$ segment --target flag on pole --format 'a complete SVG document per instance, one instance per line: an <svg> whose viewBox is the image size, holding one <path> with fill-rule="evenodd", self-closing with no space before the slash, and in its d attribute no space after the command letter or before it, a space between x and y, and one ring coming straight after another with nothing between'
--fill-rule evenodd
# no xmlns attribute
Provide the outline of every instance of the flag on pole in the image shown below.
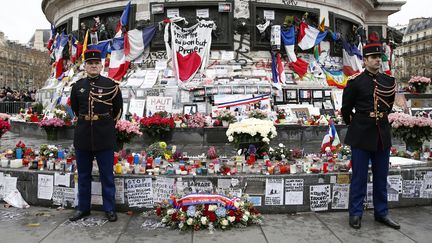
<svg viewBox="0 0 432 243"><path fill-rule="evenodd" d="M320 43L326 36L327 35L327 31L325 31L321 32L321 31L311 26L304 22L300 23L300 28L298 36L298 45L302 50L306 50L311 48Z"/></svg>
<svg viewBox="0 0 432 243"><path fill-rule="evenodd" d="M88 40L89 30L87 30L85 35L83 43L82 52L83 53L87 50ZM82 55L82 60L84 63L84 55Z"/></svg>
<svg viewBox="0 0 432 243"><path fill-rule="evenodd" d="M128 31L129 50L129 54L127 54L126 59L128 61L132 61L139 57L144 51L144 49L150 45L150 43L154 36L156 31L156 27L154 26L149 26L151 27L147 27L142 30L135 29Z"/></svg>
<svg viewBox="0 0 432 243"><path fill-rule="evenodd" d="M131 2L129 1L127 5L125 7L120 18L119 22L116 27L116 33L115 37L120 37L122 33L124 28L128 25L129 15L131 6Z"/></svg>
<svg viewBox="0 0 432 243"><path fill-rule="evenodd" d="M63 33L58 37L57 42L54 50L55 62L55 77L58 78L62 75L63 71L64 56L66 56L68 51L67 45L68 43L68 35L65 34L67 33ZM66 51L66 55L64 55L64 51Z"/></svg>
<svg viewBox="0 0 432 243"><path fill-rule="evenodd" d="M282 61L279 52L275 53L271 53L272 57L272 78L274 83L280 83L284 84L286 79Z"/></svg>
<svg viewBox="0 0 432 243"><path fill-rule="evenodd" d="M72 37L70 43L70 60L73 64L81 56L83 47L81 43L72 35Z"/></svg>
<svg viewBox="0 0 432 243"><path fill-rule="evenodd" d="M289 30L285 31L281 31L281 35L283 43L284 43L287 54L288 55L289 63L290 68L295 72L302 78L307 72L308 67L308 63L302 59L297 57L294 50L295 44L295 28L293 25Z"/></svg>
<svg viewBox="0 0 432 243"><path fill-rule="evenodd" d="M363 71L362 62L362 54L359 48L349 43L343 39L342 38L343 50L342 48L343 54L343 71L346 76L351 76L355 74Z"/></svg>
<svg viewBox="0 0 432 243"><path fill-rule="evenodd" d="M328 133L324 136L321 147L321 152L324 152L326 148L327 147L333 148L332 147L336 148L341 145L339 137L337 133L337 131L333 122L331 121L330 120Z"/></svg>
<svg viewBox="0 0 432 243"><path fill-rule="evenodd" d="M117 38L113 38L112 42L110 62L108 72L108 76L116 80L121 80L126 73L129 67L129 61L126 61L126 58L124 50L124 41L125 41L124 37L119 37Z"/></svg>

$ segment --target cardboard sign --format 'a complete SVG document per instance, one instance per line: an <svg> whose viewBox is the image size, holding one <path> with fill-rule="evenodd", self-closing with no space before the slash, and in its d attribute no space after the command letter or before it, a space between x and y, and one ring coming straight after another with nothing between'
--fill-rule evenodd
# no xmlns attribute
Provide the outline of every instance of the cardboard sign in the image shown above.
<svg viewBox="0 0 432 243"><path fill-rule="evenodd" d="M173 102L173 98L171 97L161 97L149 96L151 97L147 97L146 115L149 116L150 116L157 112L165 111L169 113L173 112L172 111Z"/></svg>

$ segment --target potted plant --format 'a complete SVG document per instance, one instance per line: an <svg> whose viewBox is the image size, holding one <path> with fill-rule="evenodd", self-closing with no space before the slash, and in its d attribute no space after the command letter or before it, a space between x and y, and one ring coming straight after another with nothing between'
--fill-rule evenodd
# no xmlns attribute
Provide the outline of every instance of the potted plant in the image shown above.
<svg viewBox="0 0 432 243"><path fill-rule="evenodd" d="M65 127L65 123L62 119L55 117L53 118L46 118L39 122L39 126L44 129L47 135L47 140L57 140L58 138L58 129L63 127L64 125Z"/></svg>
<svg viewBox="0 0 432 243"><path fill-rule="evenodd" d="M277 134L276 129L272 121L266 120L262 120L254 118L248 118L250 119L245 119L240 122L238 122L231 124L226 132L226 134L228 141L237 145L239 149L243 149L248 148L250 144L254 144L257 149L257 153L260 157L263 152L268 152L268 146L272 138L276 137Z"/></svg>
<svg viewBox="0 0 432 243"><path fill-rule="evenodd" d="M222 109L224 110L220 110L216 111L216 119L220 121L224 127L226 127L231 123L236 121L234 112L231 111L227 109Z"/></svg>
<svg viewBox="0 0 432 243"><path fill-rule="evenodd" d="M249 118L263 119L267 119L268 115L267 112L264 111L260 109L254 109L250 111L249 110L248 114L247 114Z"/></svg>
<svg viewBox="0 0 432 243"><path fill-rule="evenodd" d="M141 136L142 134L137 123L135 123L125 120L118 120L115 127L116 129L116 151L122 150L125 143L130 143L133 138L137 136Z"/></svg>
<svg viewBox="0 0 432 243"><path fill-rule="evenodd" d="M415 92L420 93L425 93L428 85L430 84L431 80L432 79L420 76L413 76L408 82L411 87L415 89Z"/></svg>
<svg viewBox="0 0 432 243"><path fill-rule="evenodd" d="M146 133L148 136L154 140L166 140L174 127L174 119L171 117L164 117L160 114L156 112L153 116L145 117L141 118L140 123L140 129L141 131Z"/></svg>
<svg viewBox="0 0 432 243"><path fill-rule="evenodd" d="M393 135L403 140L406 144L406 149L409 151L420 151L422 147L423 142L430 139L432 136L432 119L427 117L419 116L413 116L403 113L392 113L387 117L391 123Z"/></svg>

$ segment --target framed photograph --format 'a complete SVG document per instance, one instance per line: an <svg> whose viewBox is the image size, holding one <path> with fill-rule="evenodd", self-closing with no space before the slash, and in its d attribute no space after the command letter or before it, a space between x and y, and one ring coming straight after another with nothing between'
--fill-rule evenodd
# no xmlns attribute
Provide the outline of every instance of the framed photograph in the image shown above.
<svg viewBox="0 0 432 243"><path fill-rule="evenodd" d="M151 14L163 14L164 12L164 4L155 4L151 5Z"/></svg>
<svg viewBox="0 0 432 243"><path fill-rule="evenodd" d="M279 104L284 102L284 96L282 90L278 90L275 92L274 99L274 103L279 103Z"/></svg>
<svg viewBox="0 0 432 243"><path fill-rule="evenodd" d="M317 99L322 99L323 97L323 91L321 90L313 90L312 93L312 98Z"/></svg>
<svg viewBox="0 0 432 243"><path fill-rule="evenodd" d="M299 92L299 98L302 99L310 99L312 98L312 94L311 90L305 89L300 89Z"/></svg>
<svg viewBox="0 0 432 243"><path fill-rule="evenodd" d="M294 79L292 74L290 73L286 73L285 78L286 76L285 84L290 85L295 85L297 84Z"/></svg>
<svg viewBox="0 0 432 243"><path fill-rule="evenodd" d="M293 100L293 99L297 100L297 90L295 89L286 89L284 90L285 100Z"/></svg>
<svg viewBox="0 0 432 243"><path fill-rule="evenodd" d="M193 102L205 102L206 101L206 97L204 96L197 96L199 97L194 97L193 100Z"/></svg>
<svg viewBox="0 0 432 243"><path fill-rule="evenodd" d="M313 104L314 107L321 109L323 108L323 103L320 101L314 101Z"/></svg>
<svg viewBox="0 0 432 243"><path fill-rule="evenodd" d="M309 110L307 107L294 107L292 108L291 109L291 110L295 115L297 118L307 118L305 119L309 118L310 115Z"/></svg>
<svg viewBox="0 0 432 243"><path fill-rule="evenodd" d="M187 114L192 115L196 113L197 113L198 109L198 108L197 104L187 104L189 105L184 105L183 108L183 114L185 115Z"/></svg>
<svg viewBox="0 0 432 243"><path fill-rule="evenodd" d="M90 36L91 44L95 45L98 44L98 39L97 32L90 32Z"/></svg>
<svg viewBox="0 0 432 243"><path fill-rule="evenodd" d="M329 98L331 97L331 90L324 90L324 97Z"/></svg>
<svg viewBox="0 0 432 243"><path fill-rule="evenodd" d="M333 110L334 108L332 103L331 100L327 100L323 102L323 105L324 109L331 109Z"/></svg>

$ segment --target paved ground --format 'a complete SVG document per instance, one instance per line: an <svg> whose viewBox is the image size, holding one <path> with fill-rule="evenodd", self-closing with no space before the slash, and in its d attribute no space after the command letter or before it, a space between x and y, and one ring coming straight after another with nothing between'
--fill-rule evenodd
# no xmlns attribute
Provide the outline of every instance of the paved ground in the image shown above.
<svg viewBox="0 0 432 243"><path fill-rule="evenodd" d="M432 206L405 208L392 209L390 213L394 219L400 222L401 230L395 230L375 222L373 218L373 212L368 211L363 217L362 228L356 231L348 226L346 212L317 213L306 213L291 215L279 214L265 215L264 225L226 231L216 231L211 235L208 230L193 232L184 232L158 227L157 218L151 215L144 216L140 214L130 216L123 213L119 215L119 219L116 223L104 222L103 212L92 212L91 218L72 225L67 219L73 210L60 210L38 207L32 207L28 209L0 208L0 242L32 243L37 242L101 242L105 243L116 242L145 242L160 243L174 242L178 243L209 242L232 242L239 243L243 242L252 243L273 242L277 243L282 242L362 242L431 242L432 232Z"/></svg>

